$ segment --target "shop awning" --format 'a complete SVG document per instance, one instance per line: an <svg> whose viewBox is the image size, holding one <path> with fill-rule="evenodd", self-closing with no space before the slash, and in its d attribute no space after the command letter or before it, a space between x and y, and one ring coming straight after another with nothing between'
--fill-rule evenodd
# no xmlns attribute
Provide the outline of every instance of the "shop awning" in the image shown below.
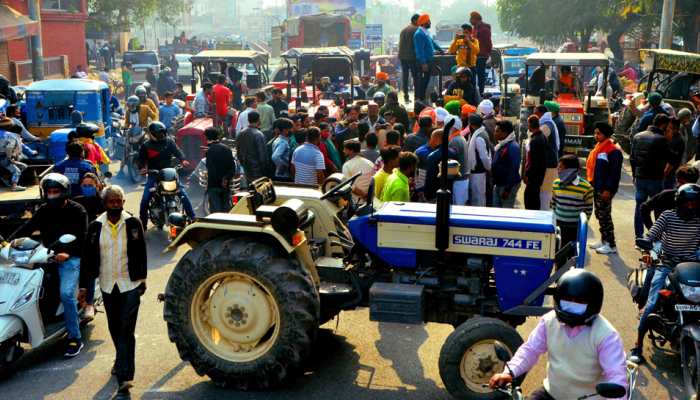
<svg viewBox="0 0 700 400"><path fill-rule="evenodd" d="M0 41L6 41L23 38L34 35L38 32L39 24L9 6L2 4L4 5L0 5Z"/></svg>

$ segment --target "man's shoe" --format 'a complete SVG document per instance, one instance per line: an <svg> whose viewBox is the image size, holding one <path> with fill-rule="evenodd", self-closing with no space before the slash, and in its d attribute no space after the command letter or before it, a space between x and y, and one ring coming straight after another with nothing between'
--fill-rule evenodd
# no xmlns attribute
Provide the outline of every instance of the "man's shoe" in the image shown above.
<svg viewBox="0 0 700 400"><path fill-rule="evenodd" d="M600 241L596 242L590 243L588 247L593 250L595 250L602 247L606 245L606 242Z"/></svg>
<svg viewBox="0 0 700 400"><path fill-rule="evenodd" d="M122 381L124 382L119 382L119 386L118 389L117 394L122 396L127 395L130 393L130 389L134 386L133 385L131 381Z"/></svg>
<svg viewBox="0 0 700 400"><path fill-rule="evenodd" d="M19 192L26 191L27 189L26 187L18 185L15 185L17 186L12 187L11 191L15 192Z"/></svg>
<svg viewBox="0 0 700 400"><path fill-rule="evenodd" d="M81 340L75 339L70 339L67 346L66 351L64 354L64 357L71 358L76 356L80 353L84 346L84 345Z"/></svg>
<svg viewBox="0 0 700 400"><path fill-rule="evenodd" d="M612 247L608 244L606 243L605 245L594 250L599 254L605 255L616 254L617 252L616 247Z"/></svg>
<svg viewBox="0 0 700 400"><path fill-rule="evenodd" d="M640 347L636 347L632 349L631 349L628 357L627 360L636 364L639 365L646 363L646 360L642 354L642 350Z"/></svg>

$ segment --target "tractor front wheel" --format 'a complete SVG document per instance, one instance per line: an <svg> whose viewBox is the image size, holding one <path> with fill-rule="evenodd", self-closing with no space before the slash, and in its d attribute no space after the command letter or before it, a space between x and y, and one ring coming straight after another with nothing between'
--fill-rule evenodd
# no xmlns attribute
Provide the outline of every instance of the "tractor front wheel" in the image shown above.
<svg viewBox="0 0 700 400"><path fill-rule="evenodd" d="M499 343L509 350L511 357L523 342L517 331L505 322L497 319L477 316L470 319L457 327L448 337L441 350L439 360L439 369L442 380L450 394L457 399L487 400L500 399L502 395L484 386L494 374L501 373L505 367L504 363L497 358L494 344Z"/></svg>
<svg viewBox="0 0 700 400"><path fill-rule="evenodd" d="M273 245L253 238L223 237L202 244L187 253L179 262L169 280L166 290L164 313L170 340L175 343L182 359L190 362L198 374L207 375L218 385L246 389L261 389L275 386L299 369L304 358L308 355L318 327L319 309L318 293L308 272L293 259Z"/></svg>

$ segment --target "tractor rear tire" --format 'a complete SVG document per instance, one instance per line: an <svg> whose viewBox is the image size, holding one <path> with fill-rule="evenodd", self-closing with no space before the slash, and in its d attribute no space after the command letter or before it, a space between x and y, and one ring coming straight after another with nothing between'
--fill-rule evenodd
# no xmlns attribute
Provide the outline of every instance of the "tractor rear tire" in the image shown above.
<svg viewBox="0 0 700 400"><path fill-rule="evenodd" d="M501 399L503 395L481 386L487 383L492 375L503 371L504 365L496 356L493 345L494 342L500 342L509 350L512 356L523 341L517 331L512 327L499 319L476 316L459 325L448 337L442 347L439 359L439 367L440 375L446 388L455 399L486 400ZM523 378L519 378L516 383L521 382Z"/></svg>
<svg viewBox="0 0 700 400"><path fill-rule="evenodd" d="M263 389L277 386L286 378L298 372L304 359L308 356L318 328L319 312L319 296L310 274L294 259L274 245L254 237L235 237L225 236L208 241L189 251L177 264L166 286L164 313L170 340L175 343L182 360L189 361L199 375L208 375L216 385L241 389Z"/></svg>

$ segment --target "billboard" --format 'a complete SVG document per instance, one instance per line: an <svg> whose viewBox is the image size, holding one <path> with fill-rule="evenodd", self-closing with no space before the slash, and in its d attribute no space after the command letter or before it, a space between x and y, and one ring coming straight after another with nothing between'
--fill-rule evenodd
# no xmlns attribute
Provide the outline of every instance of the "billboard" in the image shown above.
<svg viewBox="0 0 700 400"><path fill-rule="evenodd" d="M287 4L289 17L309 15L324 13L340 15L344 15L350 18L352 32L364 32L366 21L366 0L288 0Z"/></svg>

